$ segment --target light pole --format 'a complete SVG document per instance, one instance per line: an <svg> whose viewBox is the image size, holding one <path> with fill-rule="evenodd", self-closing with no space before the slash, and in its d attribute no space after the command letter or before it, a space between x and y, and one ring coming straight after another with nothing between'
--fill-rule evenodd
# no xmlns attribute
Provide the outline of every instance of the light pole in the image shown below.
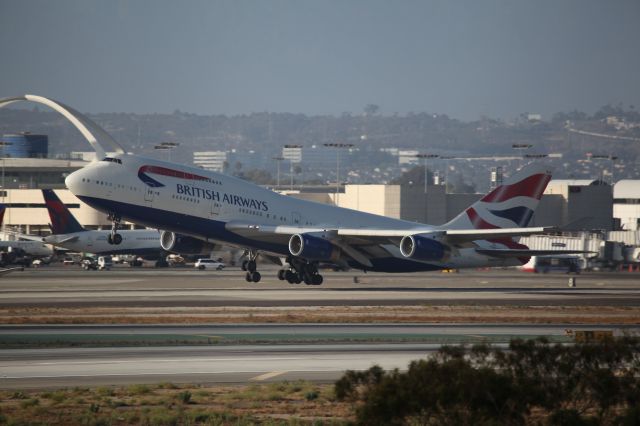
<svg viewBox="0 0 640 426"><path fill-rule="evenodd" d="M352 148L355 144L345 143L324 143L323 146L336 149L336 205L339 205L339 185L340 180L339 176L340 168L340 149L345 148Z"/></svg>
<svg viewBox="0 0 640 426"><path fill-rule="evenodd" d="M618 159L618 157L617 156L609 155L593 155L593 154L589 157L593 160L594 159L601 159L610 160L611 167L610 178L611 176L610 183L612 185L613 185L614 175L613 176L614 165L614 161ZM604 169L601 169L601 179L604 183Z"/></svg>
<svg viewBox="0 0 640 426"><path fill-rule="evenodd" d="M445 160L445 194L448 194L448 180L449 164L449 160L456 158L452 156L441 156L439 157L441 160Z"/></svg>
<svg viewBox="0 0 640 426"><path fill-rule="evenodd" d="M417 158L421 158L423 159L424 171L424 194L428 194L428 183L427 164L427 160L430 158L437 158L440 156L436 154L427 154L423 153L421 154L416 154L415 157Z"/></svg>
<svg viewBox="0 0 640 426"><path fill-rule="evenodd" d="M294 156L293 151L288 151L289 156L285 156L283 150L283 157L288 157L290 164L290 190L293 190L293 164ZM303 145L292 144L288 144L283 146L286 150L287 149L291 150L296 149L300 150L303 146ZM300 157L298 163L301 163L302 155L300 151Z"/></svg>
<svg viewBox="0 0 640 426"><path fill-rule="evenodd" d="M271 158L277 162L277 181L276 188L278 188L279 190L280 184L280 164L283 159L284 161L284 157L280 156L276 156Z"/></svg>

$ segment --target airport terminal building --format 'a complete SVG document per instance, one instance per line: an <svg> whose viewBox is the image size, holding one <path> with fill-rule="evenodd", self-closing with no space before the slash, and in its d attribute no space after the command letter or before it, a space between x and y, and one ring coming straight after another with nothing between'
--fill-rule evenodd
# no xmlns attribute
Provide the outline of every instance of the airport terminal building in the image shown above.
<svg viewBox="0 0 640 426"><path fill-rule="evenodd" d="M623 180L612 186L598 180L552 180L548 186L530 226L560 226L567 231L589 231L638 230L640 221L640 181ZM87 206L65 189L64 180L68 174L88 164L83 159L65 160L34 158L2 158L2 189L0 193L0 201L6 205L5 224L26 233L47 234L49 218L40 189L55 189L62 201L67 204L80 223L89 228L103 229L111 225L105 215ZM444 185L430 185L426 192L422 186L381 185L348 185L341 186L320 186L282 191L294 197L406 220L437 225L447 222L480 198L483 194L459 194L447 193Z"/></svg>

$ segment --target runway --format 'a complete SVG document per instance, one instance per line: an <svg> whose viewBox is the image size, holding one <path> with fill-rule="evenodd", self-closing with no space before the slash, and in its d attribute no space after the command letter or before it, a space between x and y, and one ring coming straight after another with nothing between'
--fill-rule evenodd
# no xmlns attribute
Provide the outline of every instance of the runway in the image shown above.
<svg viewBox="0 0 640 426"><path fill-rule="evenodd" d="M151 326L0 326L0 340L11 335L53 335L61 339L69 335L91 335L97 338L116 334L143 335L153 334L227 336L272 336L274 343L191 346L155 346L84 348L6 349L0 351L0 375L4 389L92 385L172 382L241 383L270 380L335 380L347 369L362 370L376 364L386 369L406 368L408 363L440 348L443 339L466 336L469 342L479 342L489 339L501 338L502 346L512 337L546 336L559 341L565 336L566 325L543 326L503 325L441 325L407 324L346 325L342 324L295 325L252 324L247 325ZM296 337L303 339L313 336L317 343L277 344ZM640 331L640 327L607 327L618 333ZM418 335L437 343L413 341ZM364 336L368 337L369 343L357 343Z"/></svg>
<svg viewBox="0 0 640 426"><path fill-rule="evenodd" d="M365 274L353 272L326 272L323 286L290 285L273 278L277 269L265 267L261 283L245 283L242 271L231 269L220 272L187 269L131 269L122 266L111 271L85 271L75 268L55 267L29 270L0 278L0 313L5 325L0 326L0 387L7 389L166 382L187 383L243 383L255 381L304 379L326 381L337 379L346 369L365 369L377 363L384 368L406 368L408 363L438 349L443 344L490 342L503 345L513 337L530 338L542 335L557 341L568 341L565 329L605 329L620 333L639 333L640 279L633 273L598 273L578 275L576 288L567 287L567 275L535 275L512 270L486 271L464 271L457 274L431 273L407 274ZM68 326L55 322L69 319ZM544 318L536 324L535 314Z"/></svg>
<svg viewBox="0 0 640 426"><path fill-rule="evenodd" d="M399 345L379 344L356 347L351 345L311 346L283 346L279 345L216 347L123 348L37 350L3 351L3 358L0 364L0 374L3 389L79 386L84 385L114 385L169 382L178 383L244 383L253 381L306 379L324 381L337 379L345 369L363 370L376 364L386 368L405 368L411 360L417 359L438 347L438 345ZM14 356L11 360L5 358Z"/></svg>
<svg viewBox="0 0 640 426"><path fill-rule="evenodd" d="M246 283L240 270L212 271L197 271L189 269L132 269L124 267L108 271L87 271L71 268L45 268L12 274L0 280L0 307L34 306L43 307L105 307L200 306L204 307L237 306L338 306L347 304L351 306L377 306L447 304L469 305L473 304L522 306L531 304L587 306L640 306L640 277L633 273L606 273L584 274L576 277L577 288L568 288L568 275L560 274L538 275L511 270L497 271L464 271L457 274L429 273L405 274L365 274L357 272L325 272L325 284L320 286L290 285L274 278L277 268L263 268L264 279L259 283Z"/></svg>

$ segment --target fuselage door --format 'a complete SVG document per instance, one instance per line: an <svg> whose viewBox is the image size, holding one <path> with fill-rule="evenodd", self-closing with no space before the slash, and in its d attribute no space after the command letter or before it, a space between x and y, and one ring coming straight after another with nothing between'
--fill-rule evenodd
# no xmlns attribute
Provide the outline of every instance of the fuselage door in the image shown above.
<svg viewBox="0 0 640 426"><path fill-rule="evenodd" d="M301 226L303 223L302 217L300 213L298 212L292 212L291 216L292 220L292 225L294 226L296 225Z"/></svg>
<svg viewBox="0 0 640 426"><path fill-rule="evenodd" d="M148 187L145 187L143 188L144 192L144 199L145 201L150 203L153 202L154 198L154 191L153 189Z"/></svg>
<svg viewBox="0 0 640 426"><path fill-rule="evenodd" d="M221 211L221 205L220 201L212 200L210 206L210 217L214 218L219 216Z"/></svg>

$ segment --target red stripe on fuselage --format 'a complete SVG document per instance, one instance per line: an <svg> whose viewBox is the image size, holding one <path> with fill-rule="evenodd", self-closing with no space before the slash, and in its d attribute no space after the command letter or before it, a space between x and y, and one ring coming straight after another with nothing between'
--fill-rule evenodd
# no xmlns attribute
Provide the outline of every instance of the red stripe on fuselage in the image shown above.
<svg viewBox="0 0 640 426"><path fill-rule="evenodd" d="M481 199L482 202L501 202L520 196L530 197L539 200L551 177L549 174L537 174L528 177L517 183L509 185L504 185L497 188Z"/></svg>
<svg viewBox="0 0 640 426"><path fill-rule="evenodd" d="M193 174L158 166L151 166L147 165L143 166L139 169L139 173L151 173L160 175L190 180L196 180L205 181L209 179L206 177Z"/></svg>

